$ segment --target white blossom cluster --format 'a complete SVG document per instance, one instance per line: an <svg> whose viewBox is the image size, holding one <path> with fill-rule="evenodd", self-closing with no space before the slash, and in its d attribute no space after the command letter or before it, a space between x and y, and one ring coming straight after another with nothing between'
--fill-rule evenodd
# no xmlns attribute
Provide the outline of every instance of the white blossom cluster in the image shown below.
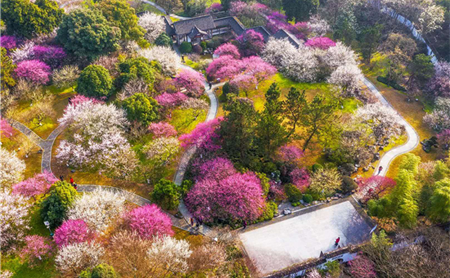
<svg viewBox="0 0 450 278"><path fill-rule="evenodd" d="M68 276L76 276L80 271L90 267L93 267L100 263L100 260L103 255L105 251L103 247L99 244L94 242L84 242L64 246L59 250L55 258L55 262L57 267L60 272Z"/></svg>
<svg viewBox="0 0 450 278"><path fill-rule="evenodd" d="M17 157L15 153L9 152L5 149L0 147L0 188L6 188L12 185L21 181L23 177L23 173L26 167L25 163Z"/></svg>
<svg viewBox="0 0 450 278"><path fill-rule="evenodd" d="M186 272L188 269L187 259L191 256L192 252L190 249L190 246L188 242L184 240L177 240L168 236L164 236L160 238L155 238L152 244L147 253L149 260L158 262L164 262L165 268L172 271L176 273L182 272Z"/></svg>
<svg viewBox="0 0 450 278"><path fill-rule="evenodd" d="M175 76L179 68L180 68L181 60L177 53L168 47L160 46L155 46L149 49L142 49L138 51L138 55L144 57L150 61L154 60L159 62L161 66L163 74Z"/></svg>
<svg viewBox="0 0 450 278"><path fill-rule="evenodd" d="M138 22L139 26L140 26L145 29L146 33L145 32L144 38L150 42L153 43L159 35L165 31L165 24L162 16L153 13L147 12L140 16Z"/></svg>

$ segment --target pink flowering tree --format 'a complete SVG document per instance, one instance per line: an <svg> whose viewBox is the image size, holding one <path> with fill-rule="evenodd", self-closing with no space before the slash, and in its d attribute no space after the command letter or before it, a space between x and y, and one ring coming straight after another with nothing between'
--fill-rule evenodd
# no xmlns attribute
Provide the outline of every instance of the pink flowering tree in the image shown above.
<svg viewBox="0 0 450 278"><path fill-rule="evenodd" d="M211 62L206 70L207 76L214 78L219 78L223 79L230 78L242 71L242 65L241 61L237 59L230 55L223 55L215 59Z"/></svg>
<svg viewBox="0 0 450 278"><path fill-rule="evenodd" d="M445 150L448 150L450 147L450 129L447 129L442 131L438 134L437 135L438 143L441 148Z"/></svg>
<svg viewBox="0 0 450 278"><path fill-rule="evenodd" d="M307 22L298 22L294 24L290 24L287 20L286 16L280 13L275 11L276 12L273 12L267 16L267 21L266 28L272 32L273 33L275 33L281 29L284 29L288 31L294 35L299 39L304 39L306 36L310 31Z"/></svg>
<svg viewBox="0 0 450 278"><path fill-rule="evenodd" d="M21 258L28 261L29 265L32 266L36 265L38 262L43 260L50 256L53 250L50 240L44 237L36 235L25 236L25 247L21 250L20 255Z"/></svg>
<svg viewBox="0 0 450 278"><path fill-rule="evenodd" d="M127 213L124 217L125 222L127 226L130 230L135 231L142 238L147 239L151 239L153 236L174 235L172 228L171 230L172 223L170 218L155 204L151 204L136 208Z"/></svg>
<svg viewBox="0 0 450 278"><path fill-rule="evenodd" d="M310 183L310 177L307 170L304 168L294 168L289 174L290 179L292 184L294 184L300 191L305 192L305 191L308 187Z"/></svg>
<svg viewBox="0 0 450 278"><path fill-rule="evenodd" d="M443 97L450 98L450 62L439 62L435 67L435 73L433 77L429 82L426 91L430 93L435 97Z"/></svg>
<svg viewBox="0 0 450 278"><path fill-rule="evenodd" d="M280 147L277 151L277 157L279 161L286 163L297 163L303 156L304 158L304 152L299 148L295 146L291 145L285 145Z"/></svg>
<svg viewBox="0 0 450 278"><path fill-rule="evenodd" d="M332 40L327 37L317 37L309 39L308 39L305 44L305 46L322 49L322 50L326 50L331 47L336 46L336 43Z"/></svg>
<svg viewBox="0 0 450 278"><path fill-rule="evenodd" d="M361 180L358 184L358 188L357 197L364 202L368 201L370 199L377 199L383 196L391 191L395 187L396 183L393 179L387 177L379 176L373 176L366 179Z"/></svg>
<svg viewBox="0 0 450 278"><path fill-rule="evenodd" d="M155 99L158 103L160 105L167 109L168 108L172 108L182 104L184 101L188 99L188 97L184 94L180 92L174 93L167 93L165 92L160 95L156 96Z"/></svg>
<svg viewBox="0 0 450 278"><path fill-rule="evenodd" d="M264 40L264 38L262 34L251 29L250 29L245 32L239 36L237 38L237 42L238 41L240 45L240 49L244 57L245 56L251 56L255 55L260 54L263 49L265 45Z"/></svg>
<svg viewBox="0 0 450 278"><path fill-rule="evenodd" d="M211 6L205 9L205 13L218 12L223 10L223 6L219 3L214 3L212 4L211 5Z"/></svg>
<svg viewBox="0 0 450 278"><path fill-rule="evenodd" d="M7 121L6 119L0 117L0 135L3 137L7 138L11 137L14 133L14 129L12 127Z"/></svg>
<svg viewBox="0 0 450 278"><path fill-rule="evenodd" d="M179 73L174 80L175 82L175 86L179 88L179 89L183 88L185 89L187 94L190 95L198 97L203 94L205 82L205 79L202 73L193 70L183 69Z"/></svg>
<svg viewBox="0 0 450 278"><path fill-rule="evenodd" d="M12 49L17 48L18 44L18 40L15 36L11 36L5 35L3 36L1 36L0 41L1 47L3 47L7 49L8 50Z"/></svg>
<svg viewBox="0 0 450 278"><path fill-rule="evenodd" d="M79 105L86 102L90 102L94 104L102 104L105 102L94 98L87 97L83 95L76 95L76 96L71 98L70 102L70 106L71 104L72 108L76 108ZM67 105L66 110L68 107Z"/></svg>
<svg viewBox="0 0 450 278"><path fill-rule="evenodd" d="M37 174L33 177L25 180L14 185L13 184L12 190L13 194L19 194L26 197L34 197L38 195L46 193L50 188L52 184L59 180L53 176L55 175L47 171L43 171L45 172Z"/></svg>
<svg viewBox="0 0 450 278"><path fill-rule="evenodd" d="M234 45L230 43L226 43L221 45L214 51L215 56L216 55L221 56L225 55L229 55L235 58L235 59L239 59L240 58L240 54L238 48Z"/></svg>
<svg viewBox="0 0 450 278"><path fill-rule="evenodd" d="M375 266L373 262L368 258L365 256L361 254L359 254L357 258L353 260L348 262L348 264L350 267L350 272L352 277L357 278L374 278L378 277L375 271Z"/></svg>
<svg viewBox="0 0 450 278"><path fill-rule="evenodd" d="M253 221L257 219L263 211L265 204L263 197L263 193L259 179L255 174L251 172L245 173L236 173L218 181L212 178L205 177L196 182L193 187L189 192L185 200L188 208L194 217L207 222L213 222L217 220L226 220L232 223L243 221Z"/></svg>
<svg viewBox="0 0 450 278"><path fill-rule="evenodd" d="M180 142L182 147L186 149L194 146L207 151L216 151L222 147L215 142L220 136L214 131L219 127L220 123L223 119L223 117L219 117L203 123L198 124L192 132L188 134L185 134L179 137Z"/></svg>
<svg viewBox="0 0 450 278"><path fill-rule="evenodd" d="M244 73L247 74L254 76L256 78L257 82L260 82L276 74L277 70L275 67L268 63L258 56L253 56L242 59L242 62L244 70Z"/></svg>
<svg viewBox="0 0 450 278"><path fill-rule="evenodd" d="M89 229L86 223L82 220L78 219L79 220L68 220L64 221L62 225L55 230L54 238L55 244L59 247L72 244L84 242L88 240L93 238L93 233Z"/></svg>
<svg viewBox="0 0 450 278"><path fill-rule="evenodd" d="M151 123L149 127L149 131L157 138L162 137L167 137L176 136L177 134L177 132L175 128L170 124L166 122L160 122L158 123Z"/></svg>
<svg viewBox="0 0 450 278"><path fill-rule="evenodd" d="M38 60L27 60L19 63L16 67L15 72L17 76L25 79L34 83L43 85L49 82L49 78L51 74L51 68L45 63Z"/></svg>
<svg viewBox="0 0 450 278"><path fill-rule="evenodd" d="M224 179L229 176L236 174L237 172L233 164L229 159L221 157L218 157L205 161L198 160L193 163L193 172L195 176L204 179L212 180L218 182Z"/></svg>
<svg viewBox="0 0 450 278"><path fill-rule="evenodd" d="M61 66L62 61L66 56L66 54L63 48L58 46L42 46L36 45L33 49L35 59L42 61L51 66L54 68L59 66L60 64Z"/></svg>
<svg viewBox="0 0 450 278"><path fill-rule="evenodd" d="M237 87L241 91L245 92L246 93L250 91L255 89L258 83L258 81L255 76L248 74L243 73L238 75L237 75L230 80L230 84Z"/></svg>

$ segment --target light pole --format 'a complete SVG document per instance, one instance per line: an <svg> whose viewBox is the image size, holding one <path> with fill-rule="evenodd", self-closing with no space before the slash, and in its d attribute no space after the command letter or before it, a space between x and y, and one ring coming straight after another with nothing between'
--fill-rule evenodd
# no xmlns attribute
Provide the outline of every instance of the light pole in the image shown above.
<svg viewBox="0 0 450 278"><path fill-rule="evenodd" d="M48 221L44 221L44 224L49 231L50 232L50 236L53 237L53 233L50 228L50 223Z"/></svg>

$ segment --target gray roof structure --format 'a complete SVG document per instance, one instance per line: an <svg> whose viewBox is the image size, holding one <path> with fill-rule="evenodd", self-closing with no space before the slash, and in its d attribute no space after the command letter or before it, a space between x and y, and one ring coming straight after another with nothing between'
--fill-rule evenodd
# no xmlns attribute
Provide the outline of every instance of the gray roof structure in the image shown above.
<svg viewBox="0 0 450 278"><path fill-rule="evenodd" d="M226 17L214 19L214 22L216 26L216 28L226 27L229 26L237 35L241 35L246 29L245 27L236 17L232 16L228 16Z"/></svg>
<svg viewBox="0 0 450 278"><path fill-rule="evenodd" d="M216 28L214 21L211 15L204 15L206 16L195 17L190 19L177 21L172 24L173 27L176 35L184 35L189 34L194 27L196 27L201 30L203 31L207 31Z"/></svg>
<svg viewBox="0 0 450 278"><path fill-rule="evenodd" d="M194 26L191 30L191 31L188 35L191 39L193 38L197 35L205 35L208 33L204 31L199 29L197 26Z"/></svg>
<svg viewBox="0 0 450 278"><path fill-rule="evenodd" d="M279 30L272 36L276 39L282 39L287 38L289 42L298 48L301 44L302 44L300 40L296 38L293 34L289 32L284 29L281 29Z"/></svg>

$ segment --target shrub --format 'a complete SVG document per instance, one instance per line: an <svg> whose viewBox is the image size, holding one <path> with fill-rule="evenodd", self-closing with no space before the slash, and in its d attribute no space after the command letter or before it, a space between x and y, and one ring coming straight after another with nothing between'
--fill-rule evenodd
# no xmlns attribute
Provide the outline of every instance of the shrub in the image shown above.
<svg viewBox="0 0 450 278"><path fill-rule="evenodd" d="M91 270L89 270L91 269L85 270L77 277L80 278L117 278L119 277L112 266L111 266L107 264L103 263L96 266Z"/></svg>
<svg viewBox="0 0 450 278"><path fill-rule="evenodd" d="M203 50L203 48L199 45L195 45L192 47L192 51L197 54L202 54Z"/></svg>
<svg viewBox="0 0 450 278"><path fill-rule="evenodd" d="M132 96L128 98L123 101L122 105L124 109L127 113L127 118L131 121L138 121L146 126L159 118L159 112L158 114L159 107L158 103L152 98L142 93L137 93Z"/></svg>
<svg viewBox="0 0 450 278"><path fill-rule="evenodd" d="M284 188L289 201L292 203L294 203L299 202L302 198L302 194L301 192L295 185L291 184L286 184Z"/></svg>
<svg viewBox="0 0 450 278"><path fill-rule="evenodd" d="M317 163L312 165L312 170L313 172L317 172L318 170L323 169L323 166L320 164Z"/></svg>
<svg viewBox="0 0 450 278"><path fill-rule="evenodd" d="M358 186L354 180L349 176L343 176L342 179L342 189L343 193L349 193L354 190L358 188Z"/></svg>
<svg viewBox="0 0 450 278"><path fill-rule="evenodd" d="M192 47L191 43L184 41L186 42L182 42L179 48L180 52L183 54L191 53L192 51Z"/></svg>
<svg viewBox="0 0 450 278"><path fill-rule="evenodd" d="M81 94L90 97L98 97L96 98L104 97L108 97L112 92L113 87L113 83L110 75L107 69L102 66L96 65L89 65L81 72L80 76L77 81L76 91Z"/></svg>
<svg viewBox="0 0 450 278"><path fill-rule="evenodd" d="M179 189L177 185L171 181L165 179L161 179L158 183L156 183L152 193L150 195L151 200L158 205L164 209L173 210L177 208L179 204L179 200L180 194Z"/></svg>
<svg viewBox="0 0 450 278"><path fill-rule="evenodd" d="M387 78L386 77L379 76L377 77L377 81L378 81L392 87L397 90L401 91L406 92L406 89L398 84L394 81Z"/></svg>
<svg viewBox="0 0 450 278"><path fill-rule="evenodd" d="M43 62L36 60L26 60L26 61L19 62L15 71L16 75L23 78L36 84L41 84L41 85L49 83L49 78L51 74L51 70L49 66Z"/></svg>
<svg viewBox="0 0 450 278"><path fill-rule="evenodd" d="M156 38L155 43L156 45L161 46L170 47L172 44L172 40L166 33L162 33Z"/></svg>
<svg viewBox="0 0 450 278"><path fill-rule="evenodd" d="M43 220L49 222L52 229L53 229L61 225L66 216L68 207L70 206L74 199L77 193L71 184L64 182L59 181L54 184L50 189L50 194L43 201L40 206L40 213Z"/></svg>
<svg viewBox="0 0 450 278"><path fill-rule="evenodd" d="M278 207L276 203L271 201L266 203L266 206L264 210L262 215L256 220L257 224L259 222L267 221L273 219L274 215L278 213Z"/></svg>
<svg viewBox="0 0 450 278"><path fill-rule="evenodd" d="M309 194L304 194L302 198L302 200L306 203L311 203L313 201L313 197Z"/></svg>
<svg viewBox="0 0 450 278"><path fill-rule="evenodd" d="M233 84L228 83L230 82L226 82L222 88L222 96L228 96L230 94L234 94L239 95L239 90L238 86L237 86Z"/></svg>
<svg viewBox="0 0 450 278"><path fill-rule="evenodd" d="M154 204L137 207L125 215L124 219L127 226L130 230L137 232L139 236L145 239L150 239L154 236L173 235L174 233L171 228L172 224L170 218L158 207Z"/></svg>
<svg viewBox="0 0 450 278"><path fill-rule="evenodd" d="M137 57L139 58L128 59L121 63L120 63L119 67L120 75L118 79L116 80L116 84L118 88L122 88L128 82L135 79L139 79L143 80L148 84L153 83L155 79L154 76L154 69L151 63L146 58L142 57Z"/></svg>

